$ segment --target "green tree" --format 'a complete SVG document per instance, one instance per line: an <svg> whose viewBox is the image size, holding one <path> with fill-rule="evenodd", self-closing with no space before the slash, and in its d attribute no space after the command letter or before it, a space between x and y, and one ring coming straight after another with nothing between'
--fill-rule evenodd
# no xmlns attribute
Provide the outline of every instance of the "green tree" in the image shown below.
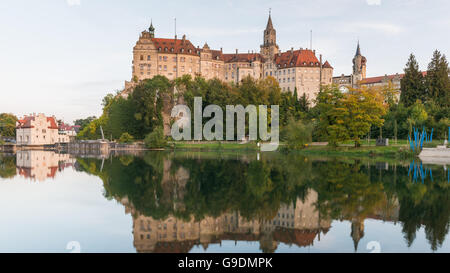
<svg viewBox="0 0 450 273"><path fill-rule="evenodd" d="M427 74L425 78L426 80L426 85L428 92L429 96L437 102L442 106L446 107L450 107L450 81L449 76L450 72L448 63L445 56L441 54L438 50L434 51L432 59L428 66Z"/></svg>
<svg viewBox="0 0 450 273"><path fill-rule="evenodd" d="M15 130L16 126L17 118L15 115L6 113L1 113L0 116L0 137L12 137L14 138L16 134Z"/></svg>
<svg viewBox="0 0 450 273"><path fill-rule="evenodd" d="M105 127L105 131L115 139L119 138L122 134L126 132L133 136L139 136L139 133L137 129L140 121L137 121L134 116L136 111L135 106L129 98L127 99L121 97L117 97L110 102L108 107L105 113L108 117L107 122Z"/></svg>
<svg viewBox="0 0 450 273"><path fill-rule="evenodd" d="M407 107L413 104L418 100L425 101L427 97L425 91L424 79L422 73L420 72L418 63L414 55L412 53L409 57L408 61L404 70L405 74L401 81L401 94L400 101Z"/></svg>
<svg viewBox="0 0 450 273"><path fill-rule="evenodd" d="M162 127L157 127L152 133L148 134L144 141L147 148L164 148L167 144L167 140L166 140L164 135L164 131Z"/></svg>
<svg viewBox="0 0 450 273"><path fill-rule="evenodd" d="M84 119L78 119L74 121L74 125L76 125L80 126L79 132L80 131L81 131L90 123L97 118L95 116L91 116L89 117L88 117Z"/></svg>
<svg viewBox="0 0 450 273"><path fill-rule="evenodd" d="M312 141L312 134L313 126L311 123L307 124L301 121L296 121L291 118L287 125L284 129L285 131L284 135L289 149L300 149L304 147L308 143Z"/></svg>
<svg viewBox="0 0 450 273"><path fill-rule="evenodd" d="M132 143L134 140L133 136L126 132L123 132L119 139L120 144L121 143Z"/></svg>
<svg viewBox="0 0 450 273"><path fill-rule="evenodd" d="M343 104L344 108L349 113L344 116L344 123L347 128L349 137L355 142L355 147L360 146L360 138L368 134L372 126L381 127L384 123L384 119L381 118L386 114L386 109L383 103L385 98L375 89L361 89L357 90L353 90L344 97Z"/></svg>
<svg viewBox="0 0 450 273"><path fill-rule="evenodd" d="M307 93L303 93L303 94L298 101L298 105L299 105L298 109L295 109L298 111L305 112L305 113L309 112L310 107L310 103L308 98L306 94Z"/></svg>
<svg viewBox="0 0 450 273"><path fill-rule="evenodd" d="M316 99L316 108L319 115L319 120L317 130L317 134L323 138L322 140L328 140L330 146L337 146L340 141L344 141L348 139L348 134L344 122L344 117L347 113L343 107L342 102L344 95L337 86L322 86Z"/></svg>
<svg viewBox="0 0 450 273"><path fill-rule="evenodd" d="M345 141L350 139L354 141L356 147L360 145L360 138L367 134L372 126L376 126L381 127L385 121L381 118L386 112L386 108L383 103L385 99L383 95L377 89L353 89L343 95L337 86L331 87L325 87L319 92L317 100L320 116L318 129L325 135L326 135L330 145L337 146L339 142Z"/></svg>
<svg viewBox="0 0 450 273"><path fill-rule="evenodd" d="M157 127L163 125L162 112L163 100L167 94L169 96L172 90L173 83L169 81L166 77L157 75L151 79L145 80L135 87L134 91L130 95L129 99L135 110L134 117L136 120L136 128L134 128L136 138L144 138L146 134L153 131Z"/></svg>

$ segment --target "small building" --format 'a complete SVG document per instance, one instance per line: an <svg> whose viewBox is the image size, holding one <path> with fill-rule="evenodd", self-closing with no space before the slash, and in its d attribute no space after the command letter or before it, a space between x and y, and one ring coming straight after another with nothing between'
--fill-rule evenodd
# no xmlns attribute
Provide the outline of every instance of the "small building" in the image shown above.
<svg viewBox="0 0 450 273"><path fill-rule="evenodd" d="M59 134L59 129L55 117L47 117L43 114L34 114L29 116L26 116L16 122L16 144L20 146L32 146L51 145L59 143L69 143L70 141L69 136L61 134Z"/></svg>
<svg viewBox="0 0 450 273"><path fill-rule="evenodd" d="M77 135L77 130L79 130L80 126L74 125L76 126L69 125L63 122L58 126L58 131L59 135L64 135L69 137L69 142L70 142L74 141Z"/></svg>

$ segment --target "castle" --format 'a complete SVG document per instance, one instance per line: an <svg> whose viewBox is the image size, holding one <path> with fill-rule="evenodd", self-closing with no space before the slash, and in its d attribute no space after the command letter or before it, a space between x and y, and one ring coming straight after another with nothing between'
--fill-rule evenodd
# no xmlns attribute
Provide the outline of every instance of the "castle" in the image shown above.
<svg viewBox="0 0 450 273"><path fill-rule="evenodd" d="M382 87L387 86L390 84L397 93L399 98L401 86L401 80L405 74L383 75L385 76L367 77L366 72L367 61L366 57L361 54L361 50L360 45L358 40L357 48L355 55L353 59L353 70L351 75L346 75L342 74L341 76L333 77L333 83L339 86L341 90L348 88L356 88L361 86L372 87ZM423 72L424 77L427 72Z"/></svg>
<svg viewBox="0 0 450 273"><path fill-rule="evenodd" d="M125 89L122 94L126 96L131 92L136 83L143 80L152 78L157 75L162 75L172 80L184 75L201 76L207 79L215 78L232 83L237 83L247 76L257 79L272 77L278 81L282 91L294 93L295 88L299 97L305 94L311 100L315 99L321 85L328 85L332 83L333 68L328 61L322 62L322 56L316 57L315 50L301 48L297 50L292 49L285 52L280 51L276 38L276 31L273 25L270 13L263 37L263 43L260 47L260 53L253 52L241 53L237 50L233 53L224 53L222 49L218 50L211 49L206 42L202 48L194 46L184 35L179 40L176 35L174 39L155 38L155 29L152 22L148 30L142 32L133 50L132 75L132 81L125 81Z"/></svg>

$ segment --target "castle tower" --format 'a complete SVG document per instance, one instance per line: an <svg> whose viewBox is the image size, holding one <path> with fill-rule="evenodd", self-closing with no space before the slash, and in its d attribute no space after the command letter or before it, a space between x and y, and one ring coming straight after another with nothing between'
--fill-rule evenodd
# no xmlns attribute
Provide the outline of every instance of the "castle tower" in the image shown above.
<svg viewBox="0 0 450 273"><path fill-rule="evenodd" d="M351 235L354 245L355 252L357 252L359 242L364 236L364 221L361 221L356 219L352 221L351 228Z"/></svg>
<svg viewBox="0 0 450 273"><path fill-rule="evenodd" d="M155 28L153 26L152 21L151 24L149 28L150 37L153 38L156 36L154 35L155 33Z"/></svg>
<svg viewBox="0 0 450 273"><path fill-rule="evenodd" d="M269 17L267 25L265 30L264 31L264 36L263 45L261 45L261 55L267 60L271 60L273 59L275 54L279 53L279 48L277 44L276 43L276 30L274 29L272 21L270 11L269 13Z"/></svg>
<svg viewBox="0 0 450 273"><path fill-rule="evenodd" d="M359 41L358 42L356 53L354 58L353 59L353 74L354 84L355 84L365 78L366 78L366 61L367 63L366 57L362 56L361 53Z"/></svg>

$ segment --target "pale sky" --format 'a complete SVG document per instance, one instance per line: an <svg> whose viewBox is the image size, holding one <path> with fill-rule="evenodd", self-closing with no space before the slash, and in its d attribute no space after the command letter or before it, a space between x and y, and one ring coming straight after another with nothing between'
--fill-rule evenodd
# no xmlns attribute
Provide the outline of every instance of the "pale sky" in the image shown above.
<svg viewBox="0 0 450 273"><path fill-rule="evenodd" d="M233 53L237 47L240 52L259 50L270 7L279 46L284 51L292 48L309 47L310 30L313 29L313 47L335 68L334 75L350 74L358 38L360 40L362 53L367 57L367 76L402 73L409 54L413 52L417 57L421 69L425 69L435 48L446 55L450 55L450 0L291 0L225 0L221 1L205 0L190 1L116 0L1 0L0 8L0 112L9 112L21 116L34 112L55 115L69 123L78 118L101 114L101 100L107 94L123 88L125 80L131 80L132 49L142 31L148 28L152 18L157 37L170 38L174 37L174 18L177 18L177 28L178 38L185 33L195 46L202 46L206 41L211 48Z"/></svg>

